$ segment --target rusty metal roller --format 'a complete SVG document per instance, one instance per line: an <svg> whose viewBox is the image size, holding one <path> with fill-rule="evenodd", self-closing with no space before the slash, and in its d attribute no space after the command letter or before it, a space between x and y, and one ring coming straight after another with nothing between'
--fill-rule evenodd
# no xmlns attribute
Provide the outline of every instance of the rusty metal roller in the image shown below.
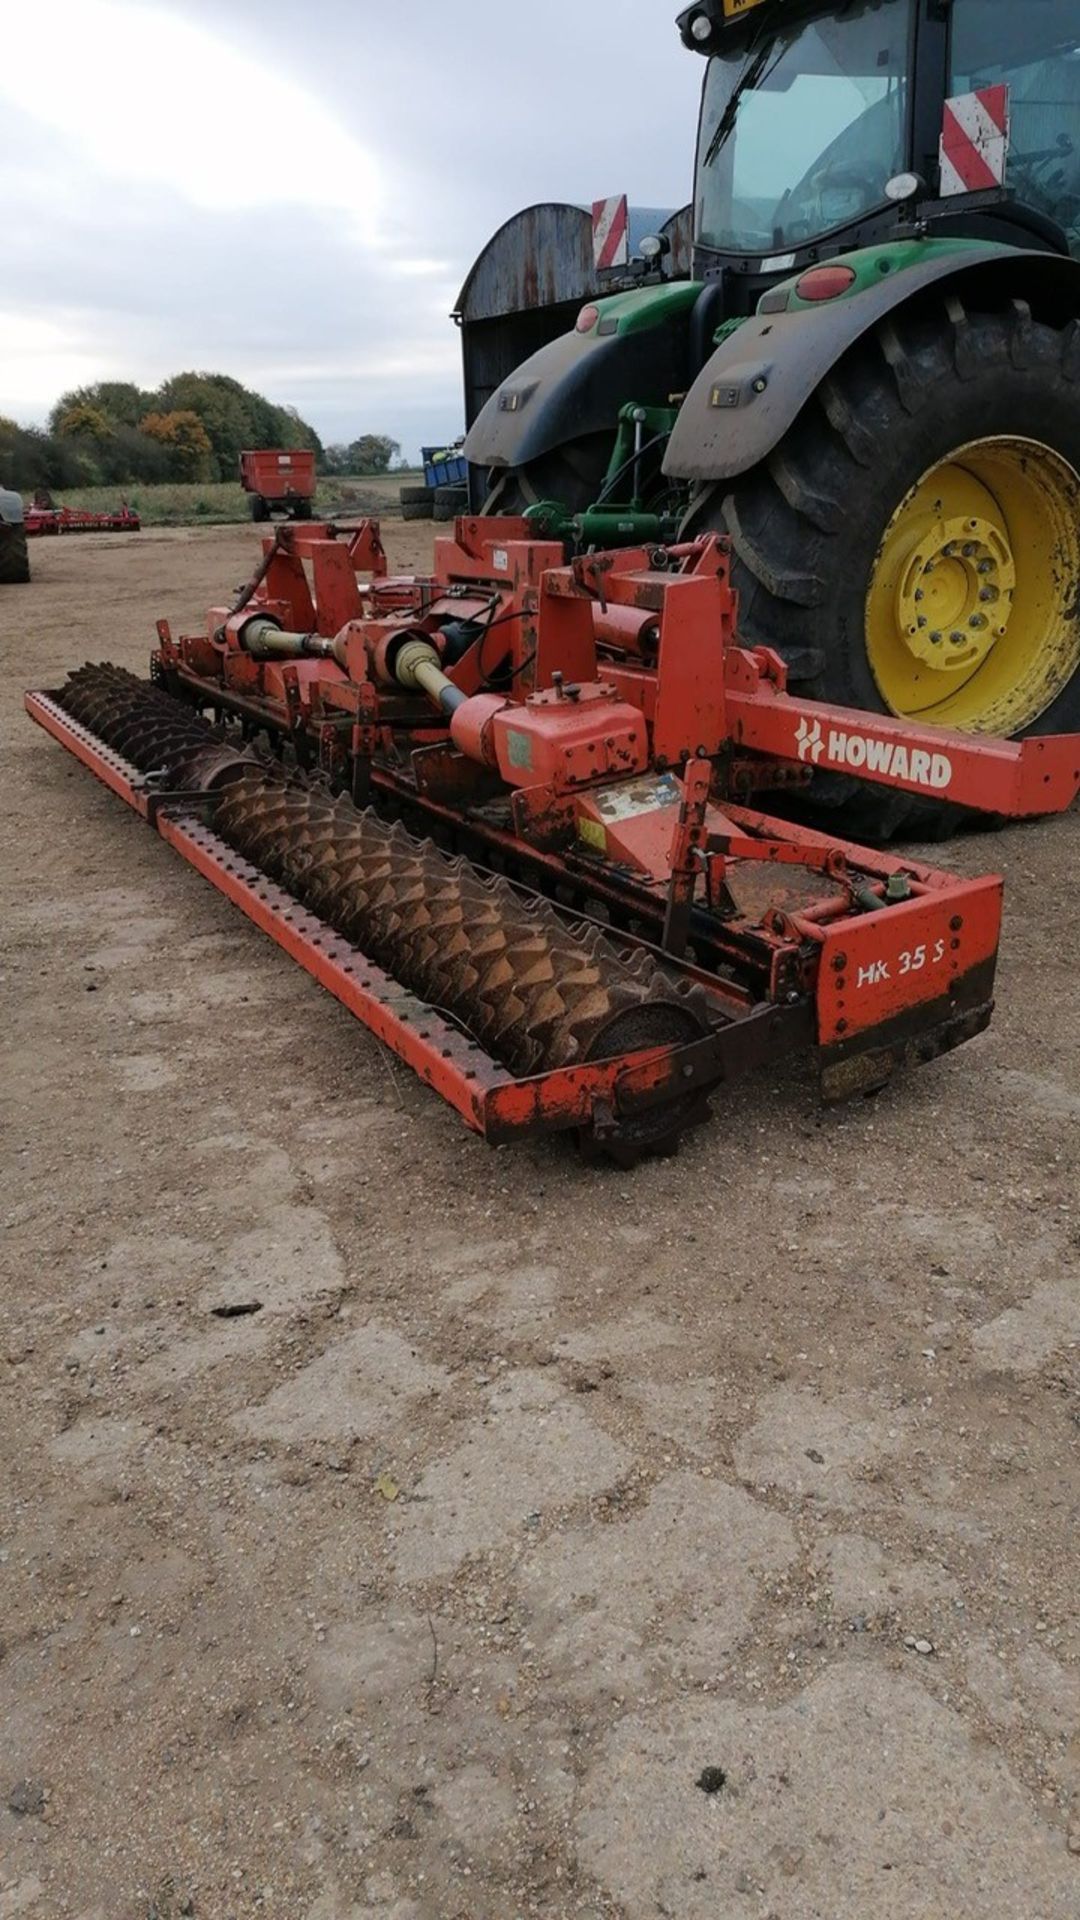
<svg viewBox="0 0 1080 1920"><path fill-rule="evenodd" d="M251 756L235 749L217 729L156 686L113 664L88 664L72 673L57 698L68 714L142 772L162 770L166 786L212 788L233 777L242 765L251 764Z"/></svg>
<svg viewBox="0 0 1080 1920"><path fill-rule="evenodd" d="M475 868L349 801L260 770L247 770L223 792L215 808L214 829L237 850L416 994L456 1017L496 1059L524 1075L652 1045L686 1042L702 1034L701 1007L663 976L644 954L628 965L598 930L571 927L544 901L525 899L502 878L482 876Z"/></svg>

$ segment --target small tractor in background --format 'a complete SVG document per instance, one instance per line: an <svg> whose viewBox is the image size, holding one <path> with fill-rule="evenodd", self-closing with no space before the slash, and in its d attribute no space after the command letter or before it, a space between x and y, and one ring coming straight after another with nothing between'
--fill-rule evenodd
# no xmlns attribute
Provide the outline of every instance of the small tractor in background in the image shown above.
<svg viewBox="0 0 1080 1920"><path fill-rule="evenodd" d="M643 243L644 284L587 302L573 331L529 357L487 401L466 438L474 510L525 515L537 538L561 540L567 553L718 532L728 536L745 640L778 651L798 692L922 724L1008 737L1075 729L1080 718L1080 6L1070 0L699 0L678 21L686 47L706 57L695 183L693 279L665 281L662 239ZM957 818L943 796L872 795L849 779L850 768L821 751L812 800L862 837L946 830Z"/></svg>
<svg viewBox="0 0 1080 1920"><path fill-rule="evenodd" d="M31 580L24 509L21 494L0 487L0 585L25 583Z"/></svg>
<svg viewBox="0 0 1080 1920"><path fill-rule="evenodd" d="M257 522L267 521L276 513L298 520L311 519L316 488L315 452L304 449L261 449L241 451L239 463L240 486L250 495L251 518Z"/></svg>

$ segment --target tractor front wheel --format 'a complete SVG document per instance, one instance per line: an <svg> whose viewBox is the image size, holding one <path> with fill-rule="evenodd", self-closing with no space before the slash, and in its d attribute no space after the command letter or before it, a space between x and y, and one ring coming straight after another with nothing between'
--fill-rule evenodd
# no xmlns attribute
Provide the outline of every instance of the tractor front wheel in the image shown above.
<svg viewBox="0 0 1080 1920"><path fill-rule="evenodd" d="M488 490L481 511L484 516L522 514L529 507L544 501L555 501L571 514L583 511L594 503L602 487L613 445L613 434L599 433L580 437L553 449L533 462L519 468L491 469L488 476Z"/></svg>
<svg viewBox="0 0 1080 1920"><path fill-rule="evenodd" d="M1057 327L1033 320L1026 306L971 316L952 300L947 309L906 313L856 348L829 377L767 462L714 495L695 521L730 534L744 638L776 647L788 659L792 685L815 698L971 732L1008 736L1080 729L1080 324ZM946 831L957 821L956 809L827 774L814 780L815 811L830 808L854 837Z"/></svg>

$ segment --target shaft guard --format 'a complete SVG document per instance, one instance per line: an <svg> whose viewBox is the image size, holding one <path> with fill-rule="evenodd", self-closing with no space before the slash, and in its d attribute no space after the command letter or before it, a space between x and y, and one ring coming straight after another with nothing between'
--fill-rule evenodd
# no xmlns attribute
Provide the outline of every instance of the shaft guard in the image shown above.
<svg viewBox="0 0 1080 1920"><path fill-rule="evenodd" d="M968 308L1012 298L1051 308L1057 318L1080 316L1080 265L1069 258L991 243L962 253L935 251L926 262L885 277L867 291L813 309L754 315L715 351L693 383L680 412L665 455L664 470L671 477L697 483L724 480L749 471L773 451L832 368L869 331L930 286L958 295Z"/></svg>

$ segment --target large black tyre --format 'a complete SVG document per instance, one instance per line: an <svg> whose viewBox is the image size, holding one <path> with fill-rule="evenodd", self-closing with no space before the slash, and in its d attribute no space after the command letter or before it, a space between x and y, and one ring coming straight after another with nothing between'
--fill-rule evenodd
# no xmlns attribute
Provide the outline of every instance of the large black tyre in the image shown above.
<svg viewBox="0 0 1080 1920"><path fill-rule="evenodd" d="M400 509L402 519L410 521L430 521L432 517L432 507L430 503L410 502L403 502Z"/></svg>
<svg viewBox="0 0 1080 1920"><path fill-rule="evenodd" d="M924 477L962 450L970 462L978 452L973 443L1010 439L1038 443L1067 464L1075 519L1080 509L1080 384L1080 323L1057 325L1033 319L1026 305L1016 301L1003 311L968 314L954 297L947 304L913 305L859 344L830 375L766 462L696 503L690 526L725 531L733 543L733 583L740 593L740 631L749 642L773 645L788 660L792 686L810 696L872 711L889 711L872 667L867 638L867 594L892 517ZM956 807L827 774L814 778L809 811L855 838L887 839L901 832L927 838L952 830L962 816ZM1076 654L1062 650L1063 667L1044 706L1014 731L1048 733L1080 729L1080 630ZM1074 579L1060 617L1067 633L1080 582ZM1024 551L1017 542L1018 591Z"/></svg>
<svg viewBox="0 0 1080 1920"><path fill-rule="evenodd" d="M433 519L439 522L449 522L468 512L468 489L464 486L454 486L448 485L436 487L433 506Z"/></svg>
<svg viewBox="0 0 1080 1920"><path fill-rule="evenodd" d="M593 505L603 485L614 440L612 432L587 435L558 447L523 467L490 471L488 478L488 491L481 510L483 515L516 515L543 501L556 501L573 514Z"/></svg>
<svg viewBox="0 0 1080 1920"><path fill-rule="evenodd" d="M0 584L25 584L31 580L27 537L24 525L0 523Z"/></svg>
<svg viewBox="0 0 1080 1920"><path fill-rule="evenodd" d="M311 498L297 498L291 504L291 517L297 521L310 521L313 517L313 504Z"/></svg>
<svg viewBox="0 0 1080 1920"><path fill-rule="evenodd" d="M254 522L266 522L270 517L270 509L266 500L260 494L252 494L250 506L251 517Z"/></svg>
<svg viewBox="0 0 1080 1920"><path fill-rule="evenodd" d="M411 484L401 486L399 490L399 498L402 505L424 505L430 514L435 490L427 485L419 485Z"/></svg>

